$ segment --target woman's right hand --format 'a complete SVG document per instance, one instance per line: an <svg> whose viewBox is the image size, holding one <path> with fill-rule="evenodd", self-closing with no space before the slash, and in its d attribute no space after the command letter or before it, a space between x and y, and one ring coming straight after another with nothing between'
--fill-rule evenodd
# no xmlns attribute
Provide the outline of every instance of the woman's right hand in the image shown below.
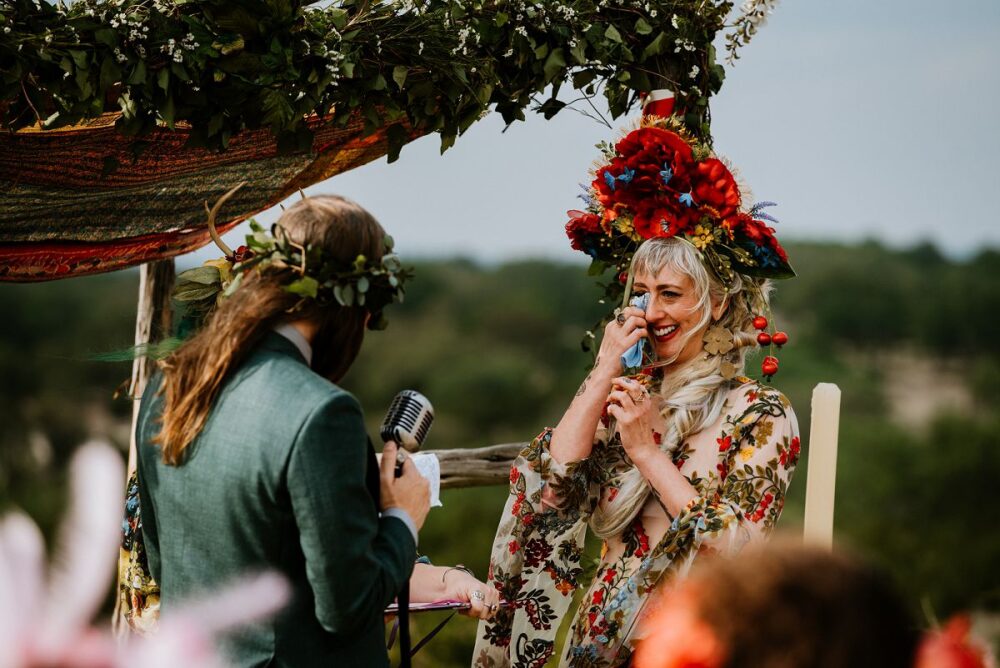
<svg viewBox="0 0 1000 668"><path fill-rule="evenodd" d="M595 432L613 380L622 373L621 355L647 335L646 322L643 311L635 307L626 307L622 312L621 322L617 317L610 321L605 329L594 368L584 380L567 410L553 432L548 451L556 461L563 463L580 460L589 456L593 448Z"/></svg>
<svg viewBox="0 0 1000 668"><path fill-rule="evenodd" d="M644 311L631 305L621 311L621 316L613 319L606 325L604 335L599 350L595 369L613 377L619 376L621 372L621 356L637 342L647 336L647 325Z"/></svg>
<svg viewBox="0 0 1000 668"><path fill-rule="evenodd" d="M398 447L394 441L388 441L383 448L380 465L380 498L383 511L394 506L405 510L416 525L418 530L423 526L430 507L430 484L417 470L410 457L406 453L400 478L395 476L395 470Z"/></svg>

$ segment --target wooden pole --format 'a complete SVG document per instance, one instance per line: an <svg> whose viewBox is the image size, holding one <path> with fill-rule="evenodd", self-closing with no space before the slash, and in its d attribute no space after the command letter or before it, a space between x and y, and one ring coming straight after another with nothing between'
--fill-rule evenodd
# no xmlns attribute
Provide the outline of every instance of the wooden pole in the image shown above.
<svg viewBox="0 0 1000 668"><path fill-rule="evenodd" d="M170 300L175 275L173 259L168 259L145 264L140 267L140 278L135 335L135 346L159 342L170 334L172 319ZM138 357L133 363L129 394L133 399L133 403L127 476L131 476L136 466L136 448L135 433L140 405L139 401L151 376L155 370L155 361L148 357Z"/></svg>
<svg viewBox="0 0 1000 668"><path fill-rule="evenodd" d="M175 274L173 259L168 259L145 264L140 267L140 276L135 335L135 346L159 342L171 332L172 314L170 300ZM136 430L141 398L149 379L155 370L155 360L145 356L139 356L133 362L129 394L133 399L133 407L130 433L128 461L125 485L136 470ZM113 631L119 639L124 639L129 627L123 618L121 582L117 582L115 593L115 608L112 619ZM119 559L119 580L122 576L127 565L127 556L123 553Z"/></svg>
<svg viewBox="0 0 1000 668"><path fill-rule="evenodd" d="M809 446L804 525L804 542L831 549L833 543L833 525L841 391L835 384L819 383L814 390L812 401L811 429Z"/></svg>

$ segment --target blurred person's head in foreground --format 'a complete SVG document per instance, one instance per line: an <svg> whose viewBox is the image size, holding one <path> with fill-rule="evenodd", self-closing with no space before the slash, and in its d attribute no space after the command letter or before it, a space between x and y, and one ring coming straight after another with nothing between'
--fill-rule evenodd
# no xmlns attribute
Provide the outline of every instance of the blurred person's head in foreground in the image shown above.
<svg viewBox="0 0 1000 668"><path fill-rule="evenodd" d="M714 559L700 562L688 578L663 594L657 610L649 616L644 640L637 649L635 668L912 668L919 639L917 623L887 576L863 561L842 554L780 542L744 552L734 560Z"/></svg>

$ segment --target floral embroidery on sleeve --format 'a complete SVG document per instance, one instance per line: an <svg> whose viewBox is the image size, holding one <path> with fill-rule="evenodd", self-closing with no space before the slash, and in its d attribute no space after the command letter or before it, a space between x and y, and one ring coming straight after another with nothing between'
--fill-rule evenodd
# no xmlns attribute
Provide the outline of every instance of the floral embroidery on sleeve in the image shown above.
<svg viewBox="0 0 1000 668"><path fill-rule="evenodd" d="M717 498L730 504L736 513L758 527L748 528L751 538L761 538L773 529L783 508L789 482L797 462L800 445L795 418L787 398L779 392L753 384L744 391L747 405L738 416L730 416L725 427L727 433L718 439L721 453L725 453L725 460L719 463L720 483Z"/></svg>

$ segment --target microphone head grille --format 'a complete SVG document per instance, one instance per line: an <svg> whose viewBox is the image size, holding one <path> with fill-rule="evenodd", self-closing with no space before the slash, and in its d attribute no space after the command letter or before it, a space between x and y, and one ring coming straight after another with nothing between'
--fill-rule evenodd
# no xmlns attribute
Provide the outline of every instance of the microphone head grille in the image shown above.
<svg viewBox="0 0 1000 668"><path fill-rule="evenodd" d="M380 430L380 435L383 441L393 440L406 449L414 452L419 449L426 437L434 418L433 408L428 399L418 392L411 390L404 390L397 394L391 403Z"/></svg>

